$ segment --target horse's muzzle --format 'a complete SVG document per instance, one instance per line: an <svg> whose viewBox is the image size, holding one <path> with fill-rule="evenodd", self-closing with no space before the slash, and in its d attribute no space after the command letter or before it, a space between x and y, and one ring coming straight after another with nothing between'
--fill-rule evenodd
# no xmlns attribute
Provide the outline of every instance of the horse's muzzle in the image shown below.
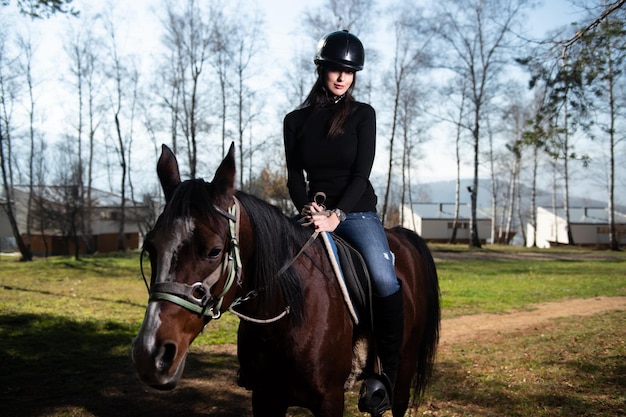
<svg viewBox="0 0 626 417"><path fill-rule="evenodd" d="M181 360L176 360L178 350L177 345L173 342L167 341L155 346L145 346L136 338L133 342L132 359L140 379L144 383L156 389L163 390L171 390L175 388L182 374L184 368L186 353Z"/></svg>

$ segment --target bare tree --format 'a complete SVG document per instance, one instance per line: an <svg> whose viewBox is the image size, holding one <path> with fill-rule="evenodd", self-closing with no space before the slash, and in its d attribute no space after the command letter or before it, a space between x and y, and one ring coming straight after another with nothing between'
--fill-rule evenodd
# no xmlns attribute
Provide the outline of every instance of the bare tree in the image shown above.
<svg viewBox="0 0 626 417"><path fill-rule="evenodd" d="M18 89L16 80L11 74L19 73L14 70L15 63L15 59L8 54L7 47L7 33L0 29L0 165L2 176L2 183L5 200L4 208L6 212L18 248L22 256L22 260L27 261L32 260L32 253L30 247L24 242L18 226L14 208L13 188L12 167L13 163L12 146L12 138L13 126L11 120L12 110L16 100L17 89Z"/></svg>
<svg viewBox="0 0 626 417"><path fill-rule="evenodd" d="M100 123L99 118L100 112L96 101L99 93L100 81L98 70L98 52L103 46L99 40L95 38L92 30L94 21L90 20L90 25L84 25L79 28L70 27L65 46L65 51L69 61L69 71L72 77L70 81L76 95L76 110L72 113L74 117L76 139L78 194L83 207L82 212L80 229L86 252L91 254L95 249L92 233L93 207L92 195L96 133Z"/></svg>
<svg viewBox="0 0 626 417"><path fill-rule="evenodd" d="M47 239L45 239L45 229L49 223L47 219L48 212L43 208L44 202L41 195L45 188L46 180L48 177L48 172L45 155L48 148L43 137L40 137L37 149L34 155L34 159L33 163L34 169L34 184L32 196L32 207L31 226L34 233L38 233L42 238L42 242L44 246L44 255L48 257L49 251Z"/></svg>
<svg viewBox="0 0 626 417"><path fill-rule="evenodd" d="M499 178L501 177L503 172L501 152L497 152L494 142L494 136L498 133L492 125L492 121L490 117L486 117L484 122L486 129L484 129L487 133L488 144L485 158L489 167L489 171L491 179L490 183L491 191L491 212L492 218L490 230L490 239L492 243L496 243L496 228L499 228L499 236L501 239L502 231L502 226L504 223L504 216L505 210L498 210L503 199L500 194L502 186L502 182ZM491 115L493 111L489 111L488 114ZM508 200L504 199L505 205ZM500 217L500 221L497 221L498 217Z"/></svg>
<svg viewBox="0 0 626 417"><path fill-rule="evenodd" d="M92 46L86 48L86 52L84 64L84 74L87 91L87 115L88 121L87 130L88 149L87 153L86 204L86 222L85 234L88 238L88 244L87 249L90 253L93 248L92 236L93 202L92 194L94 181L94 164L96 144L96 134L100 126L102 112L101 105L98 104L97 99L100 95L101 79L101 74L98 67L101 62L98 53L100 42L90 37L86 41L87 44Z"/></svg>
<svg viewBox="0 0 626 417"><path fill-rule="evenodd" d="M531 167L530 214L530 223L533 229L532 246L536 248L537 238L537 206L536 202L537 188L537 181L539 162L539 156L545 145L548 136L549 126L546 121L543 114L543 110L546 98L545 82L542 87L538 85L533 92L533 99L530 108L530 118L527 123L523 135L524 141L524 145L532 149Z"/></svg>
<svg viewBox="0 0 626 417"><path fill-rule="evenodd" d="M127 192L130 179L131 154L134 130L134 121L137 98L139 75L136 66L131 57L122 55L119 49L116 28L110 15L105 21L105 25L109 38L108 48L109 54L108 72L110 109L114 123L113 142L120 169L119 173L120 181L119 189L120 193L120 209L118 239L118 250L125 250L125 235Z"/></svg>
<svg viewBox="0 0 626 417"><path fill-rule="evenodd" d="M197 175L198 155L198 137L200 133L208 131L210 125L205 110L210 102L210 95L205 90L209 83L203 83L204 70L210 59L215 38L216 20L219 16L213 8L202 10L197 0L188 0L182 4L169 0L166 6L166 16L163 22L165 30L163 41L165 48L170 52L169 59L176 59L169 67L173 73L168 78L170 85L170 91L166 97L169 107L175 113L172 117L175 121L172 127L180 128L184 137L190 176L194 179Z"/></svg>
<svg viewBox="0 0 626 417"><path fill-rule="evenodd" d="M33 66L34 52L34 47L29 33L24 36L18 36L18 45L21 52L19 62L20 72L24 74L26 87L28 94L28 104L27 108L28 120L28 145L29 151L27 175L28 175L28 193L26 209L26 240L30 246L31 236L31 222L33 199L34 173L34 165L36 148L35 137L35 126L36 104L34 93Z"/></svg>
<svg viewBox="0 0 626 417"><path fill-rule="evenodd" d="M525 226L525 219L523 207L522 190L521 182L516 189L517 193L517 211L516 216L518 221L519 227L519 231L522 238L522 242L523 246L527 246L527 238Z"/></svg>
<svg viewBox="0 0 626 417"><path fill-rule="evenodd" d="M456 244L456 238L459 225L460 199L461 167L461 142L466 106L466 100L468 92L466 88L467 80L465 77L458 77L454 80L459 83L454 86L460 90L460 101L458 105L458 118L453 122L455 126L455 164L456 168L455 185L455 203L452 227L449 243Z"/></svg>
<svg viewBox="0 0 626 417"><path fill-rule="evenodd" d="M159 122L159 117L152 116L148 107L144 108L146 115L145 123L150 125L146 127L153 138L157 131L164 130L169 131L170 142L173 152L177 154L179 149L178 140L181 122L184 118L182 114L183 87L183 83L181 79L182 69L182 51L178 40L172 40L172 45L165 41L163 42L171 47L165 56L160 60L162 63L156 73L156 79L153 84L151 90L158 99L154 100L160 103L157 113L161 113L160 108L164 108L169 113L168 121L169 125L165 126L165 122Z"/></svg>
<svg viewBox="0 0 626 417"><path fill-rule="evenodd" d="M504 237L504 242L508 244L512 237L512 224L516 211L515 207L520 207L520 202L518 198L520 186L520 174L522 166L522 153L525 145L524 134L530 118L529 106L524 98L515 84L507 95L508 99L506 104L503 109L503 115L504 129L505 133L509 139L505 145L510 154L509 185L507 193L508 201L506 205L507 210Z"/></svg>
<svg viewBox="0 0 626 417"><path fill-rule="evenodd" d="M324 32L318 34L319 30L328 32L334 30L340 30L345 29L358 34L367 32L367 27L373 20L374 4L374 0L326 0L325 4L318 8L306 11L304 19L304 26L311 30L311 35L319 38Z"/></svg>
<svg viewBox="0 0 626 417"><path fill-rule="evenodd" d="M228 132L227 125L229 98L230 91L229 90L231 76L231 72L234 72L233 65L234 55L232 33L237 33L237 27L232 23L230 18L223 11L219 11L219 17L221 24L216 27L213 46L214 58L210 62L214 69L218 78L220 90L220 101L221 147L221 157L226 155Z"/></svg>
<svg viewBox="0 0 626 417"><path fill-rule="evenodd" d="M411 125L415 121L417 102L413 101L410 113L402 111L409 108L402 103L408 103L419 94L417 89L419 72L429 65L430 57L427 51L428 36L424 37L425 32L423 13L421 9L408 5L403 8L397 8L397 17L393 22L395 47L393 58L393 65L388 78L391 84L387 90L392 94L389 98L392 103L391 122L389 138L389 157L387 171L387 178L382 210L382 220L384 224L390 203L391 180L393 172L395 153L394 149L396 138L403 122L408 145L408 137L411 133ZM409 149L405 148L402 154L404 158Z"/></svg>
<svg viewBox="0 0 626 417"><path fill-rule="evenodd" d="M40 226L41 237L45 239L46 232L56 232L60 234L65 245L64 254L69 254L73 250L74 259L80 259L82 236L81 230L84 206L80 193L79 180L79 163L74 144L75 138L70 135L66 135L65 140L57 145L54 158L55 164L52 178L53 186L43 186L38 189L36 195L36 204L37 210L35 215L36 221Z"/></svg>
<svg viewBox="0 0 626 417"><path fill-rule="evenodd" d="M240 187L244 186L245 166L246 153L252 155L253 151L251 145L248 150L244 150L245 134L246 130L250 129L255 117L253 103L255 96L248 84L252 73L251 63L258 54L262 39L261 30L263 22L259 10L251 10L250 14L244 13L239 15L237 27L231 34L233 46L233 64L237 82L235 90L236 130L239 153L239 165Z"/></svg>
<svg viewBox="0 0 626 417"><path fill-rule="evenodd" d="M448 69L468 79L469 101L471 108L471 124L470 129L473 141L474 168L471 194L470 247L481 247L476 221L480 146L482 134L481 127L485 118L485 105L492 100L498 87L499 77L508 61L507 53L510 53L515 38L512 32L523 17L524 9L531 6L530 0L474 0L459 2L452 0L438 1L438 12L435 19L439 24L435 32L449 54L441 54L439 65Z"/></svg>

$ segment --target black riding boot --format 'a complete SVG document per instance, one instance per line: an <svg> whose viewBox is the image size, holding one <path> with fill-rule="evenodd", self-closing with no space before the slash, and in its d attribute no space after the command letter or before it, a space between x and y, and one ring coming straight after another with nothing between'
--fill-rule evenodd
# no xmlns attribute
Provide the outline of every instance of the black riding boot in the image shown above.
<svg viewBox="0 0 626 417"><path fill-rule="evenodd" d="M381 415L387 410L391 408L393 397L393 391L398 373L398 363L403 337L404 320L402 290L386 297L373 297L373 312L374 334L376 345L376 349L382 365L382 374L368 378L362 385L359 397L359 411L368 412L374 415Z"/></svg>

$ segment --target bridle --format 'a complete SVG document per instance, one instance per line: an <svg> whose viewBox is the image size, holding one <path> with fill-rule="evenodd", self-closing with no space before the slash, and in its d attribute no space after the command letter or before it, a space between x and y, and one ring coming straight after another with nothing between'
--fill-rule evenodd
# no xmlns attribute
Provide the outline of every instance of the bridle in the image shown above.
<svg viewBox="0 0 626 417"><path fill-rule="evenodd" d="M239 236L240 202L234 197L234 204L226 211L217 206L213 206L217 212L228 220L229 226L229 249L222 262L222 267L217 269L203 280L192 284L169 282L155 283L150 287L144 273L143 266L143 255L146 249L142 250L140 264L141 273L149 295L149 302L167 301L205 317L205 324L211 320L220 318L224 297L230 290L235 282L240 286L241 282L242 265L238 240ZM261 324L267 324L280 320L290 312L289 305L277 316L267 319L258 319L247 316L235 310L234 307L257 297L260 290L255 289L249 292L245 296L235 298L228 308L229 312L244 320ZM210 282L219 282L225 277L225 284L219 295L215 296L211 294ZM284 266L276 275L281 275L295 261L294 257L289 263ZM217 280L213 279L218 276Z"/></svg>
<svg viewBox="0 0 626 417"><path fill-rule="evenodd" d="M172 282L165 282L155 283L150 287L144 273L143 266L143 255L146 249L142 250L140 265L141 273L149 295L149 302L162 301L168 301L204 317L208 320L221 318L221 310L224 298L236 281L240 283L242 265L238 241L239 229L239 202L235 198L233 205L226 211L216 206L213 207L219 214L227 218L229 225L229 239L228 250L222 261L221 268L218 268L201 281L191 284ZM224 278L224 286L221 292L214 297L211 293L211 283L221 282ZM234 301L233 306L247 299L253 298L251 293Z"/></svg>

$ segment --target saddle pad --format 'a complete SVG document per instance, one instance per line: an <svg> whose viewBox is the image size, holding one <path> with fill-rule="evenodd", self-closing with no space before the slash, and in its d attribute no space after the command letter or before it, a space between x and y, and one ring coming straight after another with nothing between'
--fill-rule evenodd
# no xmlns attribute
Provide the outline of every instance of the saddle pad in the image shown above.
<svg viewBox="0 0 626 417"><path fill-rule="evenodd" d="M321 234L322 236L332 265L347 306L354 321L358 325L360 316L368 317L371 296L370 279L368 271L364 261L359 252L338 236L325 232Z"/></svg>

